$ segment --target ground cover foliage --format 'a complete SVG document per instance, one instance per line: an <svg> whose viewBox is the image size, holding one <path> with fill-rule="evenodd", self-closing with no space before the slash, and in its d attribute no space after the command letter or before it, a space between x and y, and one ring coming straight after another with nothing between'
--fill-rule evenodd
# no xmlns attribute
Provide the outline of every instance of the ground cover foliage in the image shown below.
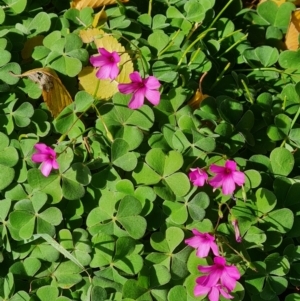
<svg viewBox="0 0 300 301"><path fill-rule="evenodd" d="M192 230L212 235L228 266L237 267L241 276L231 294L235 300L299 301L300 268L299 226L300 160L300 51L287 49L284 41L295 6L292 2L265 1L259 4L236 0L177 0L119 1L109 6L87 7L88 3L98 1L74 1L71 8L69 1L2 0L0 10L0 242L0 300L60 300L189 301L207 299L206 295L195 296L196 279L202 275L197 267L213 264L213 254L200 259L196 251L184 241L193 236ZM201 187L193 185L189 178L190 168L200 168L212 176L209 168L214 164L222 167L228 160L236 162L238 170L245 174L245 184L227 195L205 183ZM137 109L128 108L132 96L119 93L118 84L130 82L129 76L134 70L144 78L152 75L160 81L160 102L155 107L147 101ZM89 57L98 54L98 48L118 52L120 73L114 80L97 78ZM33 161L36 143L43 143L55 150L59 169L53 169L48 177L42 174L40 164Z"/></svg>

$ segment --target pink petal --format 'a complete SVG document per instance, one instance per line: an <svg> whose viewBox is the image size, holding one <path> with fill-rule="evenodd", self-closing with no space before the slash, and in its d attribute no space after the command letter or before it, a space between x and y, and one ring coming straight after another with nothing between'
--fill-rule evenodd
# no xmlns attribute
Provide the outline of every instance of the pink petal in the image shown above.
<svg viewBox="0 0 300 301"><path fill-rule="evenodd" d="M124 84L120 84L118 85L118 89L121 93L125 94L129 94L132 93L137 90L138 86L137 87L136 83L128 83Z"/></svg>
<svg viewBox="0 0 300 301"><path fill-rule="evenodd" d="M202 236L204 235L196 229L195 228L191 230L193 231L191 232L195 235Z"/></svg>
<svg viewBox="0 0 300 301"><path fill-rule="evenodd" d="M46 177L48 177L52 169L52 164L50 160L47 160L43 162L41 166L41 170L42 174Z"/></svg>
<svg viewBox="0 0 300 301"><path fill-rule="evenodd" d="M158 91L146 89L145 93L145 97L149 100L148 101L154 105L158 105L160 101L160 92Z"/></svg>
<svg viewBox="0 0 300 301"><path fill-rule="evenodd" d="M214 173L224 173L225 171L225 167L220 166L213 164L210 166L210 171L212 171Z"/></svg>
<svg viewBox="0 0 300 301"><path fill-rule="evenodd" d="M59 165L57 161L54 159L52 161L52 168L55 169L59 169Z"/></svg>
<svg viewBox="0 0 300 301"><path fill-rule="evenodd" d="M198 247L196 255L201 258L205 258L208 254L210 250L210 245L208 243L204 243L203 245L202 243L200 247Z"/></svg>
<svg viewBox="0 0 300 301"><path fill-rule="evenodd" d="M211 242L210 245L211 248L213 253L215 256L219 256L218 247L216 243L215 242Z"/></svg>
<svg viewBox="0 0 300 301"><path fill-rule="evenodd" d="M209 274L214 270L214 266L198 266L198 269L201 273L205 274Z"/></svg>
<svg viewBox="0 0 300 301"><path fill-rule="evenodd" d="M119 69L117 65L115 64L111 67L110 74L110 79L113 80L117 77L119 73Z"/></svg>
<svg viewBox="0 0 300 301"><path fill-rule="evenodd" d="M203 295L207 294L210 290L210 288L208 287L196 284L194 291L194 295L197 296Z"/></svg>
<svg viewBox="0 0 300 301"><path fill-rule="evenodd" d="M228 291L232 291L235 287L236 285L236 281L235 279L230 277L225 273L221 276L221 278L220 279L222 284Z"/></svg>
<svg viewBox="0 0 300 301"><path fill-rule="evenodd" d="M200 237L196 236L189 238L185 240L185 243L190 246L194 248L196 248L200 247L202 241Z"/></svg>
<svg viewBox="0 0 300 301"><path fill-rule="evenodd" d="M237 220L233 220L232 222L233 228L234 226L235 237L236 241L240 243L242 240L242 236L241 238L240 231L238 226L238 222Z"/></svg>
<svg viewBox="0 0 300 301"><path fill-rule="evenodd" d="M212 287L209 294L208 295L208 299L211 301L219 301L219 297L220 293L219 294L219 289L215 287Z"/></svg>
<svg viewBox="0 0 300 301"><path fill-rule="evenodd" d="M233 193L235 189L235 183L231 176L227 176L223 178L222 188L222 192L224 195L228 195Z"/></svg>
<svg viewBox="0 0 300 301"><path fill-rule="evenodd" d="M222 186L223 182L223 175L221 174L217 174L215 177L210 180L209 179L209 183L213 188L217 188Z"/></svg>
<svg viewBox="0 0 300 301"><path fill-rule="evenodd" d="M147 89L154 90L159 89L161 85L159 81L158 81L156 77L152 76L150 76L144 80L144 83Z"/></svg>
<svg viewBox="0 0 300 301"><path fill-rule="evenodd" d="M129 75L130 78L132 82L138 83L142 83L143 81L140 75L137 71L135 71Z"/></svg>
<svg viewBox="0 0 300 301"><path fill-rule="evenodd" d="M101 67L100 68L96 73L96 77L100 79L108 79L110 76L111 67L109 65L105 65Z"/></svg>
<svg viewBox="0 0 300 301"><path fill-rule="evenodd" d="M216 257L214 258L214 262L216 265L220 265L225 267L226 265L226 259L224 257L220 256L218 257Z"/></svg>
<svg viewBox="0 0 300 301"><path fill-rule="evenodd" d="M220 288L219 290L222 296L227 299L231 299L234 298L234 297L226 292L225 291L224 289Z"/></svg>
<svg viewBox="0 0 300 301"><path fill-rule="evenodd" d="M227 160L225 164L225 168L226 168L232 171L235 171L237 166L236 162L231 160Z"/></svg>
<svg viewBox="0 0 300 301"><path fill-rule="evenodd" d="M245 176L243 172L238 171L234 171L232 174L233 179L234 181L238 186L242 186L245 182Z"/></svg>
<svg viewBox="0 0 300 301"><path fill-rule="evenodd" d="M200 187L204 185L207 180L208 176L206 172L203 170L199 168L190 168L191 172L189 174L189 178L191 182L192 182L194 186L198 186Z"/></svg>
<svg viewBox="0 0 300 301"><path fill-rule="evenodd" d="M103 66L106 62L106 60L102 58L102 57L98 55L99 56L92 56L90 57L90 61L91 65L95 67L99 67Z"/></svg>
<svg viewBox="0 0 300 301"><path fill-rule="evenodd" d="M46 144L42 143L36 143L34 146L35 149L41 153L45 153L47 150L48 146Z"/></svg>
<svg viewBox="0 0 300 301"><path fill-rule="evenodd" d="M111 52L107 51L105 48L101 47L102 48L98 48L98 52L104 57L110 58L109 57L111 56Z"/></svg>
<svg viewBox="0 0 300 301"><path fill-rule="evenodd" d="M33 154L31 158L33 162L38 163L40 163L46 161L49 157L49 155L47 154L36 153L38 154Z"/></svg>
<svg viewBox="0 0 300 301"><path fill-rule="evenodd" d="M205 278L206 276L205 281L202 285L204 285L208 287L212 287L216 285L218 282L222 274L221 270L215 269L208 275L204 276Z"/></svg>
<svg viewBox="0 0 300 301"><path fill-rule="evenodd" d="M140 108L143 105L144 101L144 89L138 89L133 95L133 96L130 101L128 107L131 109L136 109Z"/></svg>
<svg viewBox="0 0 300 301"><path fill-rule="evenodd" d="M226 268L226 272L229 276L230 277L236 280L239 280L241 276L240 277L240 273L238 269L236 268L238 267L232 266L227 266Z"/></svg>
<svg viewBox="0 0 300 301"><path fill-rule="evenodd" d="M120 62L120 55L115 51L113 51L112 54L111 53L114 63L116 63L116 64Z"/></svg>

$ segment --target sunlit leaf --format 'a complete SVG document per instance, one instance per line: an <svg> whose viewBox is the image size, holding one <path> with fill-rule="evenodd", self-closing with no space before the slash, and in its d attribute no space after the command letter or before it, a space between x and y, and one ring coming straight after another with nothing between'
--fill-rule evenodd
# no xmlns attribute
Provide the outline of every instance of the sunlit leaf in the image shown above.
<svg viewBox="0 0 300 301"><path fill-rule="evenodd" d="M292 50L297 50L299 46L299 42L298 40L300 29L300 11L298 10L297 10L293 12L292 13L290 24L286 35L285 42L287 49Z"/></svg>
<svg viewBox="0 0 300 301"><path fill-rule="evenodd" d="M96 73L97 69L93 67L89 66L83 68L79 75L80 89L84 90L98 99L108 99L118 92L118 83L126 83L130 82L129 74L133 72L133 64L129 55L125 52L125 48L117 41L117 39L110 35L106 35L102 37L95 39L95 43L98 48L104 47L108 52L117 51L121 58L119 65L120 69L120 73L116 79L111 81L110 79L104 80L100 80L96 77Z"/></svg>

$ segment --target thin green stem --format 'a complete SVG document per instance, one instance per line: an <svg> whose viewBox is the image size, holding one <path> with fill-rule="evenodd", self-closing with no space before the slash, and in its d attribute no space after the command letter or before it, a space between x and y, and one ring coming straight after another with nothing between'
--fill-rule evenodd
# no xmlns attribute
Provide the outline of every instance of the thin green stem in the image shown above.
<svg viewBox="0 0 300 301"><path fill-rule="evenodd" d="M189 40L193 33L197 30L200 25L198 22L195 22L194 26L193 26L185 39L184 43Z"/></svg>
<svg viewBox="0 0 300 301"><path fill-rule="evenodd" d="M215 23L221 16L223 13L234 0L229 0L219 13L214 19L208 28L208 29L212 28L212 27Z"/></svg>
<svg viewBox="0 0 300 301"><path fill-rule="evenodd" d="M151 16L152 8L152 4L153 0L149 0L148 11L148 15Z"/></svg>
<svg viewBox="0 0 300 301"><path fill-rule="evenodd" d="M226 36L219 39L217 42L220 43L224 40L233 35L236 33L240 32L243 30L241 29L234 31L230 33Z"/></svg>
<svg viewBox="0 0 300 301"><path fill-rule="evenodd" d="M95 98L96 100L98 91L100 84L100 80L98 80L97 83L93 96L94 100Z"/></svg>
<svg viewBox="0 0 300 301"><path fill-rule="evenodd" d="M143 76L145 76L145 74L149 71L147 62L138 46L137 46L128 39L121 35L118 35L118 36L126 41L130 44L135 48L136 48L138 53L139 53L139 58L141 58L141 60L143 71L144 72ZM110 34L113 36L118 34L113 33L115 34Z"/></svg>
<svg viewBox="0 0 300 301"><path fill-rule="evenodd" d="M225 54L227 53L236 46L244 40L247 39L248 35L247 33L245 36L244 36L233 44L221 54L217 57L220 58Z"/></svg>
<svg viewBox="0 0 300 301"><path fill-rule="evenodd" d="M300 105L299 107L296 114L293 119L291 125L291 129L292 129L299 116L300 112Z"/></svg>
<svg viewBox="0 0 300 301"><path fill-rule="evenodd" d="M88 107L85 111L80 114L77 118L71 125L68 129L66 133L65 133L59 138L57 142L59 143L63 141L66 137L70 131L76 123L86 112L90 107Z"/></svg>
<svg viewBox="0 0 300 301"><path fill-rule="evenodd" d="M158 58L160 56L165 52L174 44L174 40L181 31L179 29L175 34L171 39L171 40L166 47L161 50L157 55Z"/></svg>
<svg viewBox="0 0 300 301"><path fill-rule="evenodd" d="M244 88L245 89L250 102L251 102L252 106L254 104L254 100L253 100L249 90L244 80L242 79L241 81Z"/></svg>
<svg viewBox="0 0 300 301"><path fill-rule="evenodd" d="M215 87L215 86L221 79L230 66L231 64L229 61L226 66L224 68L220 74L217 78L213 85L211 86L210 90Z"/></svg>
<svg viewBox="0 0 300 301"><path fill-rule="evenodd" d="M110 142L113 142L113 139L112 134L111 134L102 118L101 114L98 109L93 103L92 106L96 112L103 125L106 132L106 135Z"/></svg>
<svg viewBox="0 0 300 301"><path fill-rule="evenodd" d="M204 38L209 31L212 31L216 29L207 29L198 36L186 49L183 53L177 65L176 70L177 71L182 63L183 60L187 54L197 42Z"/></svg>

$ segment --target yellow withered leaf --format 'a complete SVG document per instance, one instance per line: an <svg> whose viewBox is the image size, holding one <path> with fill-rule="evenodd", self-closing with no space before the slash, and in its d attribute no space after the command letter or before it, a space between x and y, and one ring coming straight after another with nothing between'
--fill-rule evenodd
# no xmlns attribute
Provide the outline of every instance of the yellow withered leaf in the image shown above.
<svg viewBox="0 0 300 301"><path fill-rule="evenodd" d="M203 94L202 89L202 82L207 74L207 72L203 73L199 81L199 87L196 91L193 97L189 100L188 104L193 110L198 109L201 103L205 98L209 97L209 95L205 94Z"/></svg>
<svg viewBox="0 0 300 301"><path fill-rule="evenodd" d="M78 76L79 80L79 85L80 89L84 90L98 99L106 100L111 98L115 94L118 92L118 83L126 83L130 82L129 74L134 71L132 61L129 55L125 52L125 48L117 41L117 39L110 35L106 35L99 39L95 39L95 43L98 49L102 47L110 52L115 51L119 53L120 57L120 61L119 65L120 69L120 73L116 79L112 81L109 79L105 80L101 80L96 77L96 73L97 69L91 66L85 67L81 71Z"/></svg>
<svg viewBox="0 0 300 301"><path fill-rule="evenodd" d="M23 48L21 52L22 59L25 60L31 59L31 56L35 46L38 46L43 45L42 41L43 43L44 36L38 35L37 36L30 38L27 40L26 41Z"/></svg>
<svg viewBox="0 0 300 301"><path fill-rule="evenodd" d="M193 97L189 100L188 104L193 110L194 108L194 110L199 108L199 106L204 99L210 96L206 94L202 94L202 92L198 89L197 89Z"/></svg>
<svg viewBox="0 0 300 301"><path fill-rule="evenodd" d="M293 12L292 13L290 24L286 34L285 40L286 48L289 50L296 50L299 48L299 44L298 40L300 31L300 10L297 10Z"/></svg>
<svg viewBox="0 0 300 301"><path fill-rule="evenodd" d="M42 94L43 98L49 109L51 113L56 118L60 112L67 106L72 103L72 99L69 93L64 86L55 71L49 68L37 68L28 71L18 76L21 77L27 77L39 85L42 90Z"/></svg>
<svg viewBox="0 0 300 301"><path fill-rule="evenodd" d="M284 3L288 1L284 0L272 0L273 2L279 6ZM259 4L265 2L270 0L260 0Z"/></svg>
<svg viewBox="0 0 300 301"><path fill-rule="evenodd" d="M93 21L92 23L92 27L96 28L97 26L101 26L100 25L105 23L107 19L107 15L105 11L105 6L103 6L101 10L102 11L99 11L96 15L95 13Z"/></svg>
<svg viewBox="0 0 300 301"><path fill-rule="evenodd" d="M80 30L79 33L80 38L82 39L83 43L90 43L94 41L97 37L103 36L104 32L105 31L95 28L89 28L85 30Z"/></svg>
<svg viewBox="0 0 300 301"><path fill-rule="evenodd" d="M115 0L73 0L71 3L71 8L75 8L79 10L80 10L86 7L97 8L103 6L115 4L118 2ZM119 0L120 2L125 3L129 1L130 0Z"/></svg>

